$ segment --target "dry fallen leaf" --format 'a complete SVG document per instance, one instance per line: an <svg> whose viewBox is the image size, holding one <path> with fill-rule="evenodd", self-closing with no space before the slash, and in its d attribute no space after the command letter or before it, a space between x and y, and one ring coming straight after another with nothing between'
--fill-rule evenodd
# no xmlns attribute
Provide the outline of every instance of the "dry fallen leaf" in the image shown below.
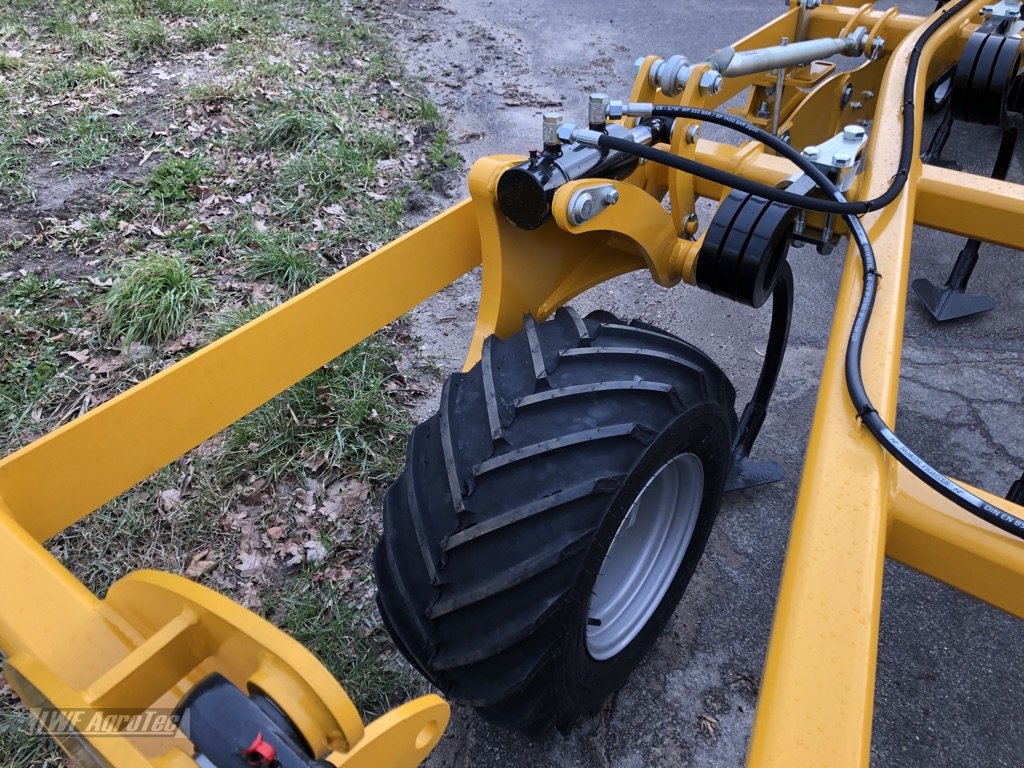
<svg viewBox="0 0 1024 768"><path fill-rule="evenodd" d="M720 725L718 720L714 717L705 713L700 715L698 721L700 733L713 742L717 742Z"/></svg>
<svg viewBox="0 0 1024 768"><path fill-rule="evenodd" d="M214 560L209 558L210 553L210 549L204 549L192 556L184 574L188 577L194 579L202 576L214 568L218 563Z"/></svg>
<svg viewBox="0 0 1024 768"><path fill-rule="evenodd" d="M181 491L173 488L164 490L160 492L158 505L163 511L170 512L179 506L181 502Z"/></svg>
<svg viewBox="0 0 1024 768"><path fill-rule="evenodd" d="M241 573L251 573L262 569L265 565L267 556L257 552L239 552L239 561L236 567Z"/></svg>
<svg viewBox="0 0 1024 768"><path fill-rule="evenodd" d="M86 350L79 350L77 351L64 351L60 354L71 358L79 363L87 363L90 359L90 353Z"/></svg>
<svg viewBox="0 0 1024 768"><path fill-rule="evenodd" d="M321 562L326 559L327 551L323 544L317 540L305 541L306 559L309 562L316 563Z"/></svg>
<svg viewBox="0 0 1024 768"><path fill-rule="evenodd" d="M93 358L85 363L85 367L98 374L108 374L119 369L124 366L125 360L121 355L114 357L109 357Z"/></svg>

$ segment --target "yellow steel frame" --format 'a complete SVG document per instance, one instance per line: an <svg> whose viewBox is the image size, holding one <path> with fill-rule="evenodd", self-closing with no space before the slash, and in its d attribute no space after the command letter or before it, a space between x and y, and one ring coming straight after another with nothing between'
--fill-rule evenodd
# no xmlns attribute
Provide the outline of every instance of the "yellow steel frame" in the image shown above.
<svg viewBox="0 0 1024 768"><path fill-rule="evenodd" d="M0 599L0 644L9 681L26 703L64 708L173 706L204 675L217 670L241 687L256 686L277 699L315 750L337 766L417 765L438 740L448 719L448 706L434 695L418 699L365 726L343 690L309 652L275 628L224 598L181 578L155 572L130 573L100 601L51 556L42 543L482 263L483 285L478 320L466 364L473 364L487 334L512 334L527 311L541 318L584 290L621 273L646 268L662 287L692 282L700 242L689 239L696 198L721 199L728 189L649 164L617 183L621 201L582 226L570 224L565 209L572 192L595 181L575 181L557 191L551 221L531 233L514 228L495 206L495 185L502 171L521 158L495 157L478 160L469 175L470 198L331 278L0 462L0 561L6 569ZM1024 545L964 513L897 466L858 423L843 380L843 353L861 286L861 264L852 248L846 258L782 581L749 758L753 766L863 766L868 764L883 560L887 555L1018 616L1024 615ZM864 382L880 414L891 423L895 415L912 228L915 223L1024 250L1024 188L914 163L905 192L890 207L863 217L875 247L882 279L864 355ZM859 24L887 41L884 57L843 73L815 65L787 72L781 125L798 145L821 141L855 118L875 121L865 170L851 196L865 198L883 191L895 170L900 147L890 138L906 130L920 137L921 117L904 126L901 101L908 57L926 19L839 0L810 12L809 36L834 36ZM188 742L86 736L65 743L83 765L191 766ZM751 143L737 147L700 139L687 143L685 124L674 132L672 151L768 184L793 174L794 166ZM719 95L701 95L695 76L682 94L670 100L648 83L649 56L635 79L630 100L715 107L751 87L745 115L751 119L762 75L730 79ZM976 0L924 46L923 67L931 77L957 60L985 0ZM737 51L795 38L800 11L795 2L789 11L736 44ZM837 106L846 83L875 95L855 113ZM976 493L1024 517L1024 509L976 489ZM659 202L668 193L670 213Z"/></svg>

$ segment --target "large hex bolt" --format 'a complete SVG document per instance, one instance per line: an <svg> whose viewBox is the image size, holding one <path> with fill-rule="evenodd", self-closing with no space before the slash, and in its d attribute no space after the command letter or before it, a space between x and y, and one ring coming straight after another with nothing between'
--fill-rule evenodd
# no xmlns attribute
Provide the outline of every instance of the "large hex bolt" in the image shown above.
<svg viewBox="0 0 1024 768"><path fill-rule="evenodd" d="M844 127L843 132L843 136L844 140L852 142L859 142L865 137L865 129L863 126L856 124L851 124Z"/></svg>

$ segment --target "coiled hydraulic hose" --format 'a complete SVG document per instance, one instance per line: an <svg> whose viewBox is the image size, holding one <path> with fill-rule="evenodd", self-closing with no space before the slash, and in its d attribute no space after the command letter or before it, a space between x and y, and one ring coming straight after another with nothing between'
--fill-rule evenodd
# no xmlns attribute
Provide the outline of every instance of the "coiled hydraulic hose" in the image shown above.
<svg viewBox="0 0 1024 768"><path fill-rule="evenodd" d="M833 200L823 200L789 193L657 149L601 135L598 146L630 153L709 180L785 204L809 210L842 214L860 254L863 268L863 284L861 297L848 340L845 361L845 376L849 395L862 422L881 445L904 466L927 485L968 512L1017 537L1024 539L1024 520L987 502L932 467L897 437L874 408L866 391L861 370L862 349L880 278L871 242L857 215L886 206L897 198L905 185L916 150L913 131L906 128L914 125L914 97L919 59L925 43L951 16L969 4L970 0L961 0L941 13L922 34L910 55L904 90L904 119L899 167L889 188L872 200L851 203L825 174L799 152L772 134L733 116L698 108L677 106L656 106L651 110L654 117L697 119L730 128L762 143L789 159L815 182Z"/></svg>

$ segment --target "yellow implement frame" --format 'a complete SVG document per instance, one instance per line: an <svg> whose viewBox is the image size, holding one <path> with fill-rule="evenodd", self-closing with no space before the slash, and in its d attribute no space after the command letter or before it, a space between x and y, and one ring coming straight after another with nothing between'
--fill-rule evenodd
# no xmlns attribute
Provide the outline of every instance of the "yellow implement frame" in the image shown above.
<svg viewBox="0 0 1024 768"><path fill-rule="evenodd" d="M497 208L494 191L500 173L523 158L491 157L474 164L466 200L375 253L92 411L0 461L0 560L5 570L0 599L0 643L10 684L28 705L64 708L174 707L201 678L216 670L240 687L264 690L286 711L313 750L338 766L417 765L437 742L448 720L448 706L434 695L418 699L365 726L343 690L307 650L275 628L210 590L168 574L138 571L118 581L100 601L48 553L43 542L200 443L482 263L483 283L479 315L466 365L475 362L484 338L518 331L524 312L543 317L588 288L621 273L646 268L661 286L692 282L699 246L684 229L698 198L722 199L727 188L647 163L615 185L620 202L579 227L572 224L565 210L573 191L594 181L571 181L554 195L552 220L533 232L516 229ZM861 288L861 262L852 246L846 257L781 586L749 757L752 766L863 766L868 764L884 557L889 556L1017 616L1024 616L1024 545L961 511L894 463L856 418L842 374L845 346ZM896 411L912 227L917 224L1024 250L1024 188L923 165L915 159L907 186L895 203L862 219L877 253L881 282L863 356L865 386L881 416L892 424ZM864 171L850 198L868 199L886 189L896 169L902 130L921 138L921 109L913 125L903 125L902 96L909 55L927 19L838 1L806 13L796 2L785 14L734 45L739 52L795 38L802 13L809 14L808 36L832 37L860 25L885 40L885 54L848 72L828 72L784 101L780 124L798 146L825 140L853 118L835 107L847 82L878 95L855 116L875 121ZM85 736L64 741L82 765L193 766L190 744L183 738L160 740ZM680 120L670 148L676 153L772 185L793 175L795 167L752 143L737 147L706 140L686 141L688 122ZM719 94L700 93L701 64L683 92L670 99L650 83L651 56L637 74L630 100L715 108L744 90L764 87L763 74L728 79ZM978 0L958 13L924 48L916 99L923 102L925 83L957 61L985 0ZM1022 517L1024 509L974 488L976 494ZM807 68L787 72L787 82L809 77ZM753 95L744 114L754 119ZM659 202L668 193L671 213Z"/></svg>

